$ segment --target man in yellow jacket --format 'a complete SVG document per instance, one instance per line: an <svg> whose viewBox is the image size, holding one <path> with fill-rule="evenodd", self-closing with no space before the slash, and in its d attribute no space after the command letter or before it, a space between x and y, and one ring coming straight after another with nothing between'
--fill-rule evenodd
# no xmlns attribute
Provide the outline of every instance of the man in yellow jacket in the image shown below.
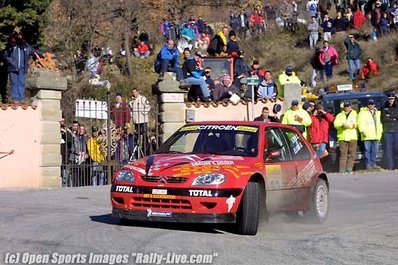
<svg viewBox="0 0 398 265"><path fill-rule="evenodd" d="M101 147L101 144L98 138L99 132L97 127L96 126L92 126L92 136L88 139L87 144L88 153L93 165L91 168L91 185L95 186L96 185L104 185L106 184L105 175L105 170L104 172L103 167L101 164L105 161L106 157L105 153Z"/></svg>
<svg viewBox="0 0 398 265"><path fill-rule="evenodd" d="M343 109L335 118L334 122L334 126L337 131L337 139L339 143L340 152L339 169L339 173L352 173L356 155L357 147L358 134L357 133L357 112L352 109L351 102L347 101L343 103Z"/></svg>
<svg viewBox="0 0 398 265"><path fill-rule="evenodd" d="M383 127L381 121L381 112L375 108L375 100L369 99L367 107L362 107L358 113L357 122L358 128L360 135L361 139L364 143L365 151L365 164L367 169L380 169L380 167L376 165L377 156L379 147L379 143L382 136L383 131Z"/></svg>
<svg viewBox="0 0 398 265"><path fill-rule="evenodd" d="M311 125L312 121L312 120L308 112L300 107L299 105L299 101L294 99L291 103L291 108L286 111L283 116L282 120L282 124L286 124L291 125L297 128L302 133L305 138L307 138L307 127Z"/></svg>
<svg viewBox="0 0 398 265"><path fill-rule="evenodd" d="M284 97L284 86L287 84L297 84L301 85L301 81L293 70L293 67L291 66L287 66L285 70L279 75L277 81L278 93L278 97Z"/></svg>

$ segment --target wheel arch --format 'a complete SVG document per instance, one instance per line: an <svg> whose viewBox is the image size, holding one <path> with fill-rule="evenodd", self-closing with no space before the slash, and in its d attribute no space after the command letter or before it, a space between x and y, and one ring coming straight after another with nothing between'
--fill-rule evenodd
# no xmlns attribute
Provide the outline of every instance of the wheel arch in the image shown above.
<svg viewBox="0 0 398 265"><path fill-rule="evenodd" d="M321 179L323 179L326 183L329 190L330 186L329 188L329 182L327 177L325 173L323 173L319 175L318 178Z"/></svg>

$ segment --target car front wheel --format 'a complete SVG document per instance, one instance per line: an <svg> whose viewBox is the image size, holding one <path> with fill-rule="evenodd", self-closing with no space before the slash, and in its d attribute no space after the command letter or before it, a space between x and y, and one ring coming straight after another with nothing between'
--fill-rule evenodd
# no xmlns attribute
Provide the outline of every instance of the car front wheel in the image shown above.
<svg viewBox="0 0 398 265"><path fill-rule="evenodd" d="M329 191L328 186L325 180L321 179L318 179L312 197L310 209L306 214L308 216L309 220L316 223L320 223L320 224L325 222L327 218L329 209Z"/></svg>
<svg viewBox="0 0 398 265"><path fill-rule="evenodd" d="M260 183L256 182L248 182L247 186L246 186L238 213L237 223L238 233L245 235L254 235L257 233L259 221L261 200L261 187Z"/></svg>

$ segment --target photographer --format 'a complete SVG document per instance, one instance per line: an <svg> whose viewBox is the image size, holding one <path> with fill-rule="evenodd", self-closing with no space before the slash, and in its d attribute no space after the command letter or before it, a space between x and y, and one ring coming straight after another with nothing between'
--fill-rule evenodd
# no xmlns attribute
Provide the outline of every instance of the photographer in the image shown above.
<svg viewBox="0 0 398 265"><path fill-rule="evenodd" d="M328 155L326 148L329 141L329 129L331 124L333 123L334 117L331 113L325 112L321 103L316 103L314 111L312 115L311 114L312 123L309 128L309 142L313 145L316 152L317 157L322 158Z"/></svg>

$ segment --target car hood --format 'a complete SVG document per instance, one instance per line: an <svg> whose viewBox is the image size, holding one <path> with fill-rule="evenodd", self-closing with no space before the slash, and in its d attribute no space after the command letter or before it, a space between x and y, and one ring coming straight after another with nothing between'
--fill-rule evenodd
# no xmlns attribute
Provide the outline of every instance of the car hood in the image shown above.
<svg viewBox="0 0 398 265"><path fill-rule="evenodd" d="M255 162L259 160L252 157L234 156L199 154L155 154L129 163L124 168L140 174L140 175L155 176L173 176L178 177L194 175L213 172L229 172L238 177L244 171L251 172L256 168L261 169L261 163Z"/></svg>

